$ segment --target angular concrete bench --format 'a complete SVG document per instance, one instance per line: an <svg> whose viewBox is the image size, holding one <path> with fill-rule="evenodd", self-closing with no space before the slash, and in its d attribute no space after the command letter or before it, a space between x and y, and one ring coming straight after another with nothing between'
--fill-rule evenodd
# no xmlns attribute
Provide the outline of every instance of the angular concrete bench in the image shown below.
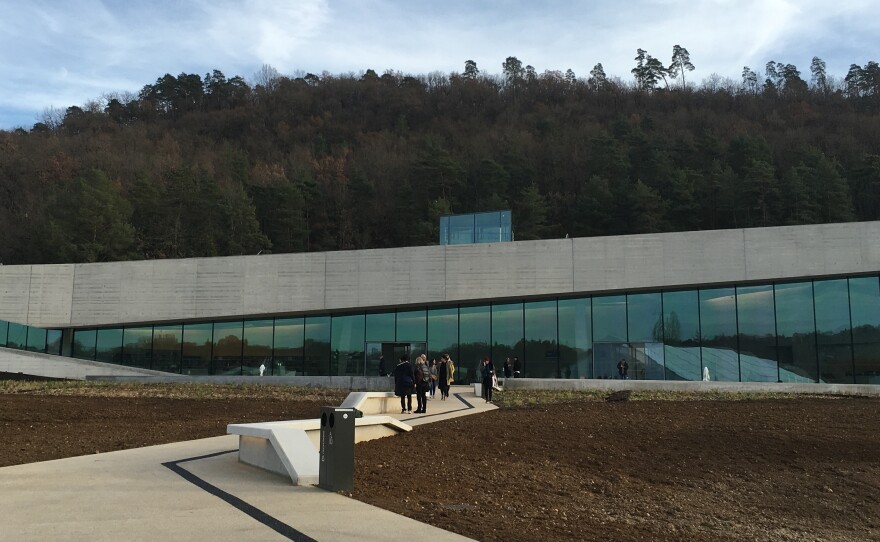
<svg viewBox="0 0 880 542"><path fill-rule="evenodd" d="M320 419L297 420L227 425L227 434L239 434L239 461L284 476L289 476L294 485L317 484L319 475ZM361 442L393 435L412 430L411 426L387 415L372 415L355 419L355 442ZM393 393L377 392L355 392L348 396L340 408L357 408L366 414L384 412L385 398L389 395L396 400ZM367 411L349 404L362 405ZM362 397L372 394L376 397ZM395 409L400 403L395 403Z"/></svg>

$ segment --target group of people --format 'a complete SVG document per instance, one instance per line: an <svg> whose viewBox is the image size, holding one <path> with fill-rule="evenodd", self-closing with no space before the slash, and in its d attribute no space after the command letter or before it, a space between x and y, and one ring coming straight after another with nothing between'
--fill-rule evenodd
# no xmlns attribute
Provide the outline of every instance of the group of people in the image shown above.
<svg viewBox="0 0 880 542"><path fill-rule="evenodd" d="M408 356L404 355L400 357L399 362L394 369L395 395L399 396L401 403L401 413L426 413L428 394L433 398L437 389L441 391L441 400L447 399L449 395L449 388L454 379L455 366L449 354L443 354L439 360L433 359L428 363L426 354L422 354L416 358L415 367L410 362ZM412 411L412 395L415 391L417 398L417 409Z"/></svg>

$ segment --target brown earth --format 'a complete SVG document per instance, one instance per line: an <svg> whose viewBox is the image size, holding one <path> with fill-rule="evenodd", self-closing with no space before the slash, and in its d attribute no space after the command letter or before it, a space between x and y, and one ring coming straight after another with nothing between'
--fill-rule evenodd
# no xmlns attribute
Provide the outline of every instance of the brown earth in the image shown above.
<svg viewBox="0 0 880 542"><path fill-rule="evenodd" d="M794 398L757 400L587 402L504 408L494 412L416 427L411 433L356 445L355 498L479 540L531 541L580 540L718 540L847 541L880 540L880 400L861 398ZM225 434L225 423L314 417L316 409L337 396L279 398L260 389L248 391L259 398L209 393L207 398L182 398L147 390L128 392L122 398L105 389L93 392L48 390L0 392L0 466Z"/></svg>

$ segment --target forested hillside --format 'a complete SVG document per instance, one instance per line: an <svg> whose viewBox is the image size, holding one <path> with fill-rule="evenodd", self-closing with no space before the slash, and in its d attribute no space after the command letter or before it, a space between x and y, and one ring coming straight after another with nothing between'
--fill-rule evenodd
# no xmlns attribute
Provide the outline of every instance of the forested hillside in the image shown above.
<svg viewBox="0 0 880 542"><path fill-rule="evenodd" d="M373 248L437 243L438 216L444 214L512 208L516 240L528 239L831 222L880 219L880 70L875 62L853 68L838 84L814 63L808 82L794 66L769 63L761 80L747 67L740 82L711 77L696 87L684 79L688 64L652 72L651 57L643 55L633 72L634 84L606 76L600 64L586 77L552 71L540 73L511 56L504 62L502 75L485 75L469 60L462 73L409 76L400 73L285 77L266 65L252 82L220 73L166 75L133 96L110 96L64 111L51 111L29 130L0 131L0 262L5 264L96 261Z"/></svg>

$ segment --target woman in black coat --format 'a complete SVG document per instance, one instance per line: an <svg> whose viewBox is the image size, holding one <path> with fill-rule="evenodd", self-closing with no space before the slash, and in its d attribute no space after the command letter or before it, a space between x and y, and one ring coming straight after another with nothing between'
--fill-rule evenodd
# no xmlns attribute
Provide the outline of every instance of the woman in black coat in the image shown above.
<svg viewBox="0 0 880 542"><path fill-rule="evenodd" d="M394 369L395 395L400 396L402 410L401 413L412 413L412 395L415 385L413 368L409 362L407 356L401 356L399 363Z"/></svg>

